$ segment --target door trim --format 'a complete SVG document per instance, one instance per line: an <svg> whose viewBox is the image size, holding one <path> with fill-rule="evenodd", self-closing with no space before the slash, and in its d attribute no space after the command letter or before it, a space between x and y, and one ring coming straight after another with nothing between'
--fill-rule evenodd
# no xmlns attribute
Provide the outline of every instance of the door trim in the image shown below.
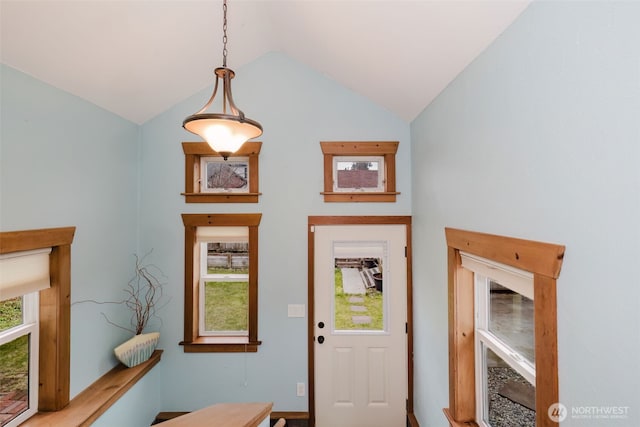
<svg viewBox="0 0 640 427"><path fill-rule="evenodd" d="M407 288L407 387L408 385L406 407L407 417L413 417L413 320L412 307L413 303L412 290L412 255L411 232L411 216L309 216L307 229L308 235L308 298L307 307L308 325L307 329L308 341L308 399L309 427L315 427L315 368L314 345L315 340L314 331L314 258L315 236L312 230L313 226L334 225L406 225Z"/></svg>

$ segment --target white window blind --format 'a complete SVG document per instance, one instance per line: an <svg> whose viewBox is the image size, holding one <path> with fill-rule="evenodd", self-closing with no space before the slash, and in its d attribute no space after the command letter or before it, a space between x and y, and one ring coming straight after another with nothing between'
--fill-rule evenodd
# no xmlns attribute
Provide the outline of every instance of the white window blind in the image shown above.
<svg viewBox="0 0 640 427"><path fill-rule="evenodd" d="M0 300L5 300L32 293L50 287L49 260L49 255L51 252L51 248L46 248L37 250L14 252L0 255Z"/></svg>
<svg viewBox="0 0 640 427"><path fill-rule="evenodd" d="M367 241L365 242L335 242L333 249L334 257L339 258L382 258L385 254L383 242L373 242Z"/></svg>
<svg viewBox="0 0 640 427"><path fill-rule="evenodd" d="M533 290L533 274L529 272L508 266L494 261L490 261L480 257L461 252L462 266L466 269L470 270L477 274L490 278L497 282L501 285L510 289L532 300L534 299Z"/></svg>
<svg viewBox="0 0 640 427"><path fill-rule="evenodd" d="M232 226L198 226L196 234L196 239L198 243L210 242L231 243L235 243L248 242L249 227L245 226L240 226L236 227Z"/></svg>

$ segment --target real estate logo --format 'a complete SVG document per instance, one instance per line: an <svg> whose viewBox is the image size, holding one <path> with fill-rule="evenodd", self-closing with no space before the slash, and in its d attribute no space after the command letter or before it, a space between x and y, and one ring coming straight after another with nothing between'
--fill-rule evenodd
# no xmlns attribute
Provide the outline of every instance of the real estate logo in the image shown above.
<svg viewBox="0 0 640 427"><path fill-rule="evenodd" d="M629 406L572 406L570 412L566 406L558 402L549 406L548 411L548 417L554 422L558 423L563 421L569 416L573 419L623 420L628 419L629 410Z"/></svg>
<svg viewBox="0 0 640 427"><path fill-rule="evenodd" d="M567 409L563 404L558 402L553 404L549 406L548 411L548 415L550 419L554 422L558 423L564 421L566 418L568 413Z"/></svg>

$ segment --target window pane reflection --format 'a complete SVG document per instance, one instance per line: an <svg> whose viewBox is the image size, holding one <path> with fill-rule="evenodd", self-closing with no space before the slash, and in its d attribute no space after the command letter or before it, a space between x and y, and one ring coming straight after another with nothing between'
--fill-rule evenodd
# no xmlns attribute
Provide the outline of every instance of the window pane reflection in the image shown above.
<svg viewBox="0 0 640 427"><path fill-rule="evenodd" d="M535 362L534 345L534 305L532 300L505 287L491 280L490 290L489 330L511 347L516 350L532 364Z"/></svg>
<svg viewBox="0 0 640 427"><path fill-rule="evenodd" d="M28 387L29 381L29 335L24 335L15 339L0 346L0 424L4 425L29 408L29 391Z"/></svg>

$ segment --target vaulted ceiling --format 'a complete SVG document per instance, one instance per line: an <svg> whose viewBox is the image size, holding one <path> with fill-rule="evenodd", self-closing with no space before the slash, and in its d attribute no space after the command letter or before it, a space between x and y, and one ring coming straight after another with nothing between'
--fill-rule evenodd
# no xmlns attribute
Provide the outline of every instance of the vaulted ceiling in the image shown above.
<svg viewBox="0 0 640 427"><path fill-rule="evenodd" d="M280 51L368 98L409 123L528 6L530 0L468 0L370 0L228 0L228 66L236 70L267 52ZM136 123L142 123L211 84L213 69L222 64L222 0L71 0L1 0L1 61L40 80L78 96Z"/></svg>

